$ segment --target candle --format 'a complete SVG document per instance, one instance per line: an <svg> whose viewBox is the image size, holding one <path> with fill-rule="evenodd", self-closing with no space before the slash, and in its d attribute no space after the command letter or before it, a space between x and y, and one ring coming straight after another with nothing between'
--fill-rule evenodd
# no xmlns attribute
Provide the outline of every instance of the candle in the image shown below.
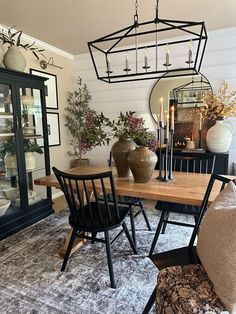
<svg viewBox="0 0 236 314"><path fill-rule="evenodd" d="M157 114L157 120L156 118L157 124L157 128L159 131L160 127L159 122L160 122L159 118L159 114Z"/></svg>
<svg viewBox="0 0 236 314"><path fill-rule="evenodd" d="M165 136L166 135L165 137L168 141L169 137L169 116L170 115L166 114L166 132Z"/></svg>
<svg viewBox="0 0 236 314"><path fill-rule="evenodd" d="M165 50L166 48L166 64L168 67L169 63L169 55L170 53L169 46L167 43Z"/></svg>
<svg viewBox="0 0 236 314"><path fill-rule="evenodd" d="M160 100L161 103L160 108L160 124L162 124L163 120L163 97L161 97Z"/></svg>
<svg viewBox="0 0 236 314"><path fill-rule="evenodd" d="M111 59L109 55L107 55L107 71L110 72L111 72L111 65L110 62L111 64Z"/></svg>
<svg viewBox="0 0 236 314"><path fill-rule="evenodd" d="M128 69L129 69L129 62L128 53L126 53L125 56L125 68Z"/></svg>
<svg viewBox="0 0 236 314"><path fill-rule="evenodd" d="M146 47L145 51L144 62L145 67L148 67L148 52Z"/></svg>
<svg viewBox="0 0 236 314"><path fill-rule="evenodd" d="M171 109L171 130L174 130L174 106L172 106Z"/></svg>
<svg viewBox="0 0 236 314"><path fill-rule="evenodd" d="M200 121L199 124L199 129L201 132L202 128L202 114L200 111L199 116Z"/></svg>
<svg viewBox="0 0 236 314"><path fill-rule="evenodd" d="M193 43L191 39L190 42L188 44L188 50L189 48L188 53L188 60L190 64L192 61L192 53Z"/></svg>

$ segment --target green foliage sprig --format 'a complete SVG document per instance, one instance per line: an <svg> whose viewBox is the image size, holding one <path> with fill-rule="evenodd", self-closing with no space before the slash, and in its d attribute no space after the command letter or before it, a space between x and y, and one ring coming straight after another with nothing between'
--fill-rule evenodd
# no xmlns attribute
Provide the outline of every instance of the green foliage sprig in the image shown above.
<svg viewBox="0 0 236 314"><path fill-rule="evenodd" d="M12 141L6 141L1 143L0 146L0 152L3 156L7 153L9 153L12 155L16 154L16 143L13 139ZM39 154L43 154L43 150L42 149L36 142L32 141L29 139L24 139L24 152L35 152Z"/></svg>
<svg viewBox="0 0 236 314"><path fill-rule="evenodd" d="M45 58L44 54L43 56L44 49L41 49L37 47L35 47L35 42L31 43L32 44L27 43L23 44L21 41L22 31L17 31L15 30L15 26L11 27L9 27L5 26L5 27L1 29L0 36L0 40L2 43L3 44L7 44L10 46L15 46L20 47L28 51L28 50L32 52L37 59L39 59L38 53L39 54L40 54Z"/></svg>
<svg viewBox="0 0 236 314"><path fill-rule="evenodd" d="M89 106L91 100L91 96L89 92L86 84L82 84L82 81L79 77L78 84L78 89L68 93L67 101L68 105L65 109L66 113L65 118L66 122L65 125L68 129L72 137L69 143L74 151L68 151L67 154L76 158L81 159L84 154L89 151L96 146L100 146L105 144L109 144L110 140L109 136L105 130L108 120L103 114L104 113L99 114L94 110L92 110Z"/></svg>

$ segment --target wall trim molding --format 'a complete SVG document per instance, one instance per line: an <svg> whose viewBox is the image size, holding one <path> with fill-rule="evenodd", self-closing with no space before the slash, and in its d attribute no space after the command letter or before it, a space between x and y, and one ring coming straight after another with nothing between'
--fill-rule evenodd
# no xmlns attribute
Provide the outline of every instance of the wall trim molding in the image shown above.
<svg viewBox="0 0 236 314"><path fill-rule="evenodd" d="M31 41L35 41L36 46L39 46L46 50L57 54L68 59L73 60L74 60L74 55L63 50L47 43L37 39L33 37L26 34L22 33L22 39L28 42Z"/></svg>
<svg viewBox="0 0 236 314"><path fill-rule="evenodd" d="M68 59L73 60L74 60L74 55L63 50L52 45L42 41L38 39L28 35L24 33L22 33L21 38L24 40L22 41L31 42L35 42L35 45L46 50L57 54ZM7 30L7 26L6 25L2 25L3 29ZM14 31L18 31L18 30L13 28L12 30Z"/></svg>

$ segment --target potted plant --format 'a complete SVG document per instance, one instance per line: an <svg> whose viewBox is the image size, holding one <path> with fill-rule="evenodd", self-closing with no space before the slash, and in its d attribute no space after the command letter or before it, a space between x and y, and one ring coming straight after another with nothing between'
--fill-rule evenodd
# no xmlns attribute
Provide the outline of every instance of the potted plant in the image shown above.
<svg viewBox="0 0 236 314"><path fill-rule="evenodd" d="M16 144L17 143L13 140L14 141L6 141L1 143L0 150L0 154L4 157L4 161L6 170L11 169L17 169L16 145ZM41 147L35 142L29 139L24 139L24 145L25 159L26 169L27 171L31 171L35 169L36 167L36 162L35 153L42 154L43 154L43 151ZM11 171L16 172L16 170L10 170L11 173ZM10 174L13 175L13 173Z"/></svg>
<svg viewBox="0 0 236 314"><path fill-rule="evenodd" d="M79 77L78 82L78 89L68 93L67 101L68 105L65 109L66 113L65 118L66 122L65 125L68 129L70 133L71 137L69 144L72 148L72 151L68 151L67 154L71 157L76 157L73 166L75 166L88 163L88 159L84 159L83 156L94 147L100 145L109 144L110 140L109 135L105 132L105 128L109 120L102 114L104 113L99 114L94 110L92 110L89 106L91 100L91 96L89 92L86 84L82 84L82 81Z"/></svg>
<svg viewBox="0 0 236 314"><path fill-rule="evenodd" d="M125 177L129 175L129 168L130 168L136 182L147 182L143 180L147 180L150 179L150 172L152 173L156 164L157 159L156 154L151 151L156 149L157 143L156 139L153 133L148 130L145 126L145 122L143 118L139 117L135 117L135 112L130 111L125 113L125 114L121 112L116 121L114 120L107 125L110 126L113 137L119 137L118 141L113 144L112 149L112 154L117 168L118 176ZM139 174L142 170L144 177L140 178ZM141 159L143 162L141 165ZM148 170L148 164L150 165Z"/></svg>
<svg viewBox="0 0 236 314"><path fill-rule="evenodd" d="M8 45L8 49L4 56L3 62L6 68L7 68L20 71L24 71L24 70L26 66L26 60L22 53L21 54L20 48L22 48L26 50L27 51L31 51L37 59L39 59L38 54L42 54L43 56L42 51L43 53L44 49L40 49L36 47L35 46L35 42L31 43L32 44L27 43L23 44L21 40L22 32L23 31L18 31L13 28L15 27L8 27L6 26L1 30L0 35L0 42L4 45Z"/></svg>

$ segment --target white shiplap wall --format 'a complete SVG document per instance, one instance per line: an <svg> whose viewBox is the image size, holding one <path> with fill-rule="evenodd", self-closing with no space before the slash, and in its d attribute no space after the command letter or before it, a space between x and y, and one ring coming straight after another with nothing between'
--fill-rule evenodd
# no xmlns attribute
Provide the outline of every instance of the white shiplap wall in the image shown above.
<svg viewBox="0 0 236 314"><path fill-rule="evenodd" d="M156 80L151 80L136 82L110 84L97 80L93 66L89 54L84 54L75 56L75 65L76 71L83 79L87 84L92 97L92 107L99 112L103 111L105 115L111 118L116 117L120 111L124 111L133 110L141 113L149 111L149 96L152 88ZM236 26L235 28L225 29L208 33L209 38L202 66L201 71L209 80L216 91L218 89L223 80L228 80L232 88L236 88ZM92 164L104 164L109 156L110 147L103 146L95 148L85 156L90 158ZM236 161L236 132L235 130L232 143L230 150L230 166L232 161ZM234 118L232 121L236 128L236 123ZM174 63L173 57L171 62Z"/></svg>

